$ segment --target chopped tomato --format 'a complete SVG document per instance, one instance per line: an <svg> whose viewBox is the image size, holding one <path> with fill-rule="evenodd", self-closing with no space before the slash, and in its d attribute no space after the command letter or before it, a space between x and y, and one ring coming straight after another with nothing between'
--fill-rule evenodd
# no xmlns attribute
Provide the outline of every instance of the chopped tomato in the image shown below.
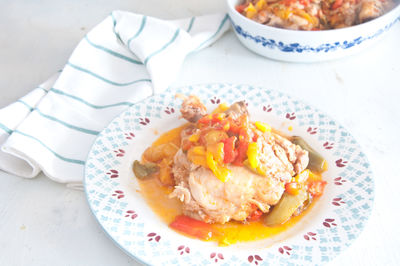
<svg viewBox="0 0 400 266"><path fill-rule="evenodd" d="M246 220L249 221L258 221L260 219L263 214L263 212L257 208L253 213L248 216Z"/></svg>
<svg viewBox="0 0 400 266"><path fill-rule="evenodd" d="M226 114L224 113L216 113L212 115L212 122L214 123L222 121L225 118Z"/></svg>
<svg viewBox="0 0 400 266"><path fill-rule="evenodd" d="M238 152L235 148L235 144L237 139L236 136L231 136L233 137L228 138L223 141L224 143L224 163L229 164L227 163L231 163L234 161L238 154Z"/></svg>
<svg viewBox="0 0 400 266"><path fill-rule="evenodd" d="M189 150L193 145L193 143L187 139L185 139L184 141L183 139L182 146L182 150L185 151Z"/></svg>
<svg viewBox="0 0 400 266"><path fill-rule="evenodd" d="M299 3L306 7L307 6L309 5L310 1L308 0L299 0Z"/></svg>
<svg viewBox="0 0 400 266"><path fill-rule="evenodd" d="M227 131L229 131L230 127L230 121L226 119L223 120L215 124L214 127L216 129Z"/></svg>
<svg viewBox="0 0 400 266"><path fill-rule="evenodd" d="M285 186L285 191L290 194L293 195L297 195L299 192L300 188L301 188L299 183L295 182L289 182L291 183L286 183Z"/></svg>
<svg viewBox="0 0 400 266"><path fill-rule="evenodd" d="M209 124L211 122L212 118L212 116L210 115L206 115L204 116L198 120L198 123L201 124Z"/></svg>
<svg viewBox="0 0 400 266"><path fill-rule="evenodd" d="M249 142L243 139L239 141L239 145L237 149L238 154L237 155L235 161L232 163L239 166L243 165L243 161L246 159L247 155L247 151L249 143Z"/></svg>
<svg viewBox="0 0 400 266"><path fill-rule="evenodd" d="M342 7L343 1L344 0L335 0L335 1L331 7L331 9L335 10L336 9L340 7L341 5Z"/></svg>
<svg viewBox="0 0 400 266"><path fill-rule="evenodd" d="M243 13L245 9L247 6L247 4L240 4L242 5L238 5L237 4L236 9L239 13Z"/></svg>
<svg viewBox="0 0 400 266"><path fill-rule="evenodd" d="M205 240L209 239L212 235L213 232L212 228L213 229L211 225L201 221L182 215L178 215L175 219L169 226L174 229L181 232L185 233L193 237Z"/></svg>
<svg viewBox="0 0 400 266"><path fill-rule="evenodd" d="M317 181L313 181L308 184L308 190L311 194L313 197L317 197L322 195L325 187L327 184L327 182L326 181L318 180Z"/></svg>
<svg viewBox="0 0 400 266"><path fill-rule="evenodd" d="M284 0L283 3L285 6L289 7L292 3L296 2L296 0Z"/></svg>

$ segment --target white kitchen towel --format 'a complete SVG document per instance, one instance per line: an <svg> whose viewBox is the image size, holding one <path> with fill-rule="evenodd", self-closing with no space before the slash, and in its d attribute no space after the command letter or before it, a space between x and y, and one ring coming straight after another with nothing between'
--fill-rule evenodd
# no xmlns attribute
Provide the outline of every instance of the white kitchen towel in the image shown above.
<svg viewBox="0 0 400 266"><path fill-rule="evenodd" d="M0 168L16 175L28 178L36 177L41 170L52 180L76 187L82 187L84 164L92 143L100 131L118 114L131 105L165 89L175 80L186 55L199 50L209 45L219 38L229 28L226 14L217 14L172 21L168 21L142 15L115 10L111 15L88 33L75 49L62 71L16 102L0 110Z"/></svg>

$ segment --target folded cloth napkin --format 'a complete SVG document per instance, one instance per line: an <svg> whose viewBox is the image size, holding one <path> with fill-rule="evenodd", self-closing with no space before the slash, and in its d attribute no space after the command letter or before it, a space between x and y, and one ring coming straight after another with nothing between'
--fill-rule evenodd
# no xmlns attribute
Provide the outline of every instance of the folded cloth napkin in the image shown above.
<svg viewBox="0 0 400 266"><path fill-rule="evenodd" d="M85 161L93 141L102 129L118 114L131 105L167 88L176 78L185 56L209 45L219 38L229 28L227 15L223 14L210 15L179 20L168 21L142 15L119 11L115 11L102 22L87 34L74 51L62 71L19 100L0 110L0 168L16 175L28 178L36 177L40 171L53 180L78 188L82 186Z"/></svg>

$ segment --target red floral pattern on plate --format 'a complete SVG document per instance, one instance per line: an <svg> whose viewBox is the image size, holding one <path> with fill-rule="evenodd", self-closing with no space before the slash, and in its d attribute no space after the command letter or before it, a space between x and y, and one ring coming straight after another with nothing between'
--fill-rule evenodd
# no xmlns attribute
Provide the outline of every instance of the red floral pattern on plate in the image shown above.
<svg viewBox="0 0 400 266"><path fill-rule="evenodd" d="M312 232L308 232L303 236L305 240L309 241L310 240L316 240L316 233Z"/></svg>
<svg viewBox="0 0 400 266"><path fill-rule="evenodd" d="M172 114L175 113L175 109L172 107L166 107L164 111L164 112L168 114Z"/></svg>
<svg viewBox="0 0 400 266"><path fill-rule="evenodd" d="M129 133L124 133L126 139L130 140L135 137L135 134L132 132L127 132Z"/></svg>
<svg viewBox="0 0 400 266"><path fill-rule="evenodd" d="M338 177L333 180L335 181L334 184L337 185L343 185L343 183L348 182L346 180L341 177Z"/></svg>
<svg viewBox="0 0 400 266"><path fill-rule="evenodd" d="M214 259L215 262L218 262L218 260L224 260L224 257L222 253L220 253L212 252L210 255L210 259Z"/></svg>
<svg viewBox="0 0 400 266"><path fill-rule="evenodd" d="M214 96L211 100L210 98L210 102L213 104L220 104L220 99Z"/></svg>
<svg viewBox="0 0 400 266"><path fill-rule="evenodd" d="M271 112L272 110L272 109L271 105L266 105L268 106L263 106L263 111L267 112Z"/></svg>
<svg viewBox="0 0 400 266"><path fill-rule="evenodd" d="M116 153L116 156L119 157L123 157L125 154L125 150L121 149L117 149L119 150L114 150L114 153Z"/></svg>
<svg viewBox="0 0 400 266"><path fill-rule="evenodd" d="M105 174L109 175L110 178L115 178L119 177L119 172L117 170L113 169L110 170Z"/></svg>
<svg viewBox="0 0 400 266"><path fill-rule="evenodd" d="M150 119L146 117L147 118L139 118L140 123L139 121L139 123L142 125L146 125L150 123Z"/></svg>
<svg viewBox="0 0 400 266"><path fill-rule="evenodd" d="M341 200L343 199L339 197L338 198L334 198L332 201L332 204L335 206L342 206L340 205L345 204L345 202Z"/></svg>
<svg viewBox="0 0 400 266"><path fill-rule="evenodd" d="M117 197L117 199L121 199L121 198L125 197L124 192L120 190L116 190L114 191L116 192L111 195Z"/></svg>
<svg viewBox="0 0 400 266"><path fill-rule="evenodd" d="M189 254L190 252L190 248L188 247L184 247L186 246L182 245L177 248L178 252L180 252L180 255L183 255L185 253Z"/></svg>
<svg viewBox="0 0 400 266"><path fill-rule="evenodd" d="M286 113L286 116L285 117L290 120L292 120L296 119L296 116L294 112L290 113Z"/></svg>
<svg viewBox="0 0 400 266"><path fill-rule="evenodd" d="M260 264L258 263L264 260L258 255L250 255L248 258L248 262L251 263L255 262L253 263L256 265Z"/></svg>
<svg viewBox="0 0 400 266"><path fill-rule="evenodd" d="M307 132L312 135L316 134L318 129L317 127L308 127Z"/></svg>
<svg viewBox="0 0 400 266"><path fill-rule="evenodd" d="M330 228L334 226L337 226L337 224L333 222L336 220L332 218L326 218L323 223L324 226L328 228Z"/></svg>
<svg viewBox="0 0 400 266"><path fill-rule="evenodd" d="M333 142L327 142L329 141L326 142L323 144L324 148L328 150L333 148L334 144Z"/></svg>
<svg viewBox="0 0 400 266"><path fill-rule="evenodd" d="M138 215L135 211L131 210L127 210L129 211L126 211L125 217L130 217L132 220L138 217Z"/></svg>
<svg viewBox="0 0 400 266"><path fill-rule="evenodd" d="M148 239L148 241L151 241L156 240L154 241L159 242L161 238L161 236L156 233L152 232L147 235Z"/></svg>
<svg viewBox="0 0 400 266"><path fill-rule="evenodd" d="M347 165L348 161L344 161L343 159L339 159L335 161L337 167L345 167Z"/></svg>
<svg viewBox="0 0 400 266"><path fill-rule="evenodd" d="M290 253L292 249L293 248L291 248L288 246L285 246L281 247L277 250L282 254L290 255L292 253Z"/></svg>

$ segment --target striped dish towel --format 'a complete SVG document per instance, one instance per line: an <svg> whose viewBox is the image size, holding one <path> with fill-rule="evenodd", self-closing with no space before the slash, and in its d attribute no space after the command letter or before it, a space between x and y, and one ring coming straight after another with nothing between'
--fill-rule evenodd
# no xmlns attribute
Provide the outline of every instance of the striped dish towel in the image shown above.
<svg viewBox="0 0 400 266"><path fill-rule="evenodd" d="M0 110L0 168L21 177L32 178L42 171L52 180L77 188L82 187L85 160L93 141L102 129L118 114L131 105L165 89L174 81L186 55L204 48L214 42L229 28L227 15L223 14L210 15L179 20L169 21L121 11L114 11L110 16L89 32L76 48L64 68L53 77L16 102Z"/></svg>

